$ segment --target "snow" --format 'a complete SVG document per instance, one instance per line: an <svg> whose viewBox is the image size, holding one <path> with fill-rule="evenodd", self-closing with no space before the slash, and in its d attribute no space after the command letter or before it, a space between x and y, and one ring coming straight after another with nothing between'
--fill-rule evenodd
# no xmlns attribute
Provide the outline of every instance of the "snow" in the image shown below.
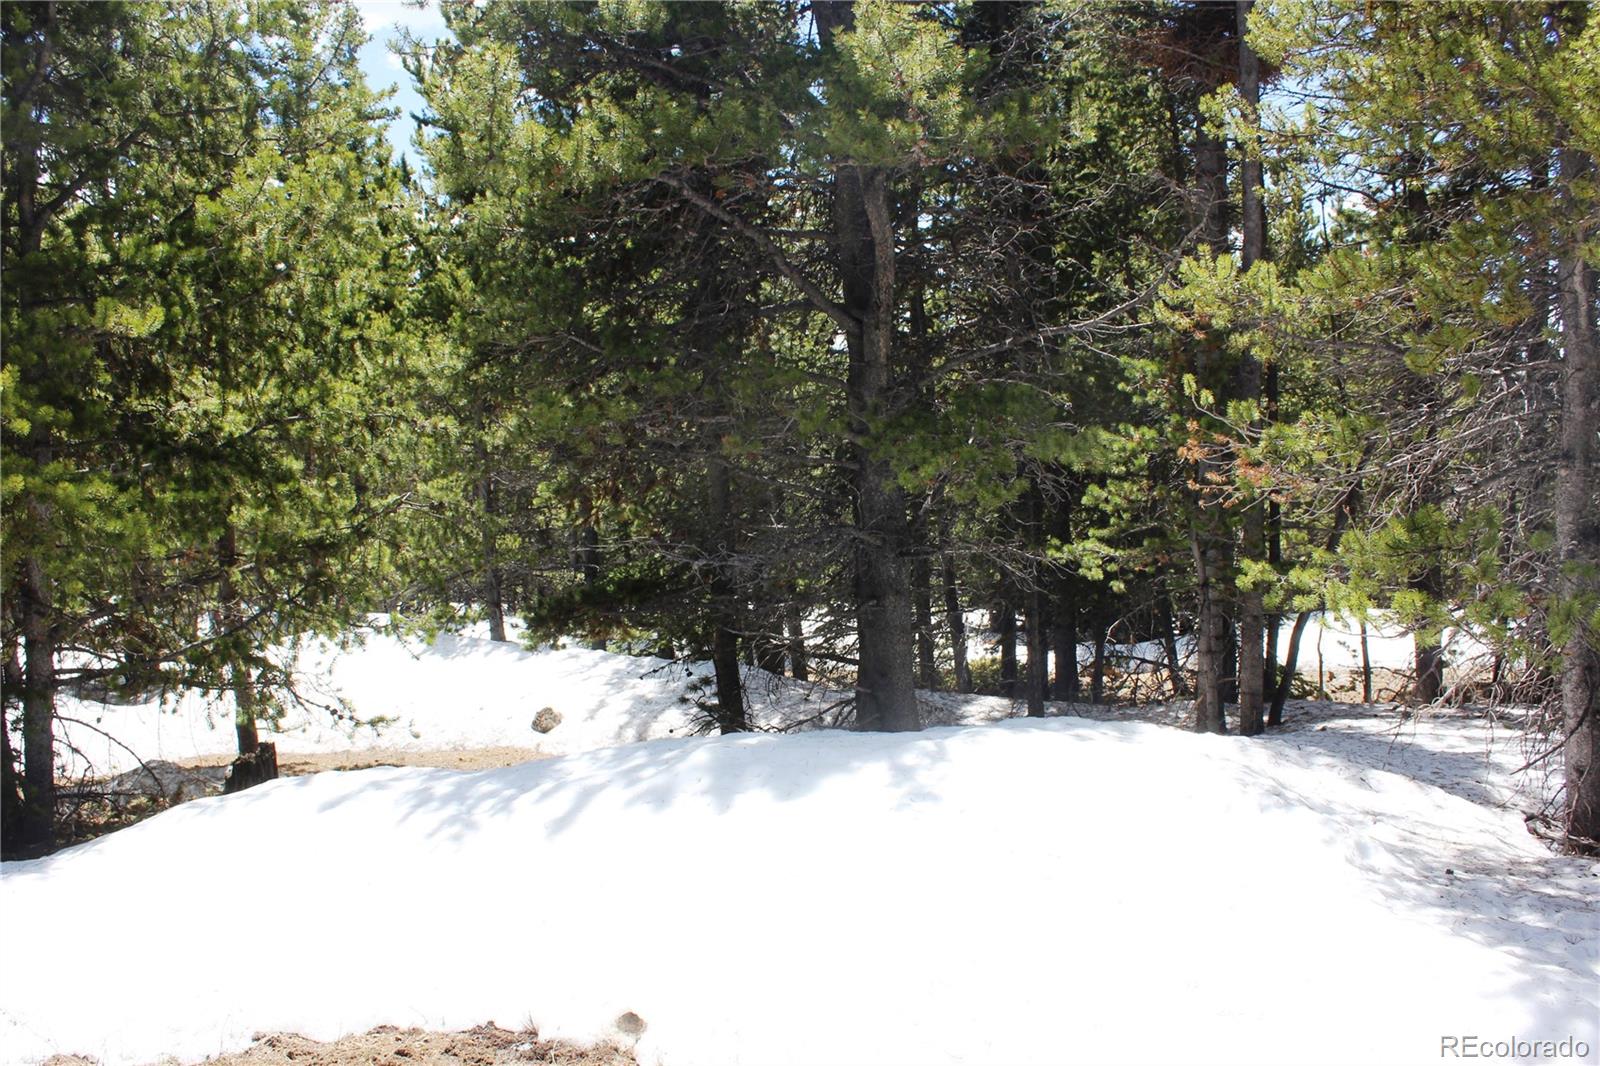
<svg viewBox="0 0 1600 1066"><path fill-rule="evenodd" d="M659 739L691 721L684 673L659 662L573 649L535 652L453 635L430 646L382 637L325 663L363 714L392 713L417 745L547 743L576 753L491 771L379 768L279 780L234 796L191 801L133 827L39 861L5 865L0 902L9 916L0 1017L0 1058L27 1063L59 1051L95 1055L109 1064L204 1056L246 1046L254 1033L289 1029L321 1040L383 1024L455 1029L490 1021L581 1041L612 1038L625 1011L645 1019L635 1050L643 1063L1395 1063L1440 1061L1442 1037L1582 1039L1596 1062L1600 864L1555 855L1524 828L1522 812L1544 803L1543 780L1513 773L1528 754L1518 725L1464 712L1291 703L1287 728L1260 739L1198 735L1101 707L1094 717L1011 718L1008 700L933 696L934 718L967 723L910 734L809 733ZM165 758L209 733L179 713L164 718ZM776 687L766 720L795 714L802 689ZM566 717L548 737L531 733L529 718L547 704ZM279 744L350 742L307 726ZM110 708L105 725L142 721L140 708Z"/></svg>
<svg viewBox="0 0 1600 1066"><path fill-rule="evenodd" d="M262 739L276 743L280 755L381 748L419 751L498 746L524 747L541 754L566 754L636 741L694 734L700 713L694 700L710 683L711 665L613 654L574 647L530 651L517 643L493 642L471 631L441 634L431 641L376 630L345 647L325 641L309 641L299 655L297 686L312 705L291 708L282 722L262 726ZM231 699L189 692L170 700L118 705L70 698L62 700L65 774L118 773L139 767L137 759L171 761L232 757L236 750ZM801 714L823 695L752 668L747 677L748 696L757 715ZM532 729L533 718L546 706L562 715L562 724L546 735ZM326 708L343 701L357 721L335 718Z"/></svg>
<svg viewBox="0 0 1600 1066"><path fill-rule="evenodd" d="M482 624L427 640L378 628L345 642L309 641L299 651L297 687L310 701L261 731L283 756L362 750L438 751L461 748L520 747L539 754L563 755L636 741L695 735L703 717L694 700L711 693L711 665L604 653L574 646L529 650L520 644L488 641ZM139 768L139 760L170 762L229 759L235 751L231 699L188 692L174 698L123 705L67 697L61 700L60 753L63 777L116 774ZM777 678L756 668L746 668L745 686L754 719L774 727L816 714L838 697L838 693ZM1302 639L1301 670L1315 670L1320 640L1327 670L1356 671L1360 664L1355 623L1321 617L1310 622ZM1369 626L1369 646L1375 666L1410 669L1412 638L1398 627ZM936 696L934 720L944 723L992 721L1015 712L1010 701L948 701ZM1111 666L1144 673L1164 664L1165 652L1157 642L1107 646ZM532 720L544 706L559 711L563 723L547 735L533 731ZM1465 634L1447 633L1447 649L1466 646ZM1092 644L1078 649L1081 663L1093 662ZM342 703L349 713L337 719L326 708ZM974 648L986 639L974 625ZM1289 642L1286 622L1280 652Z"/></svg>
<svg viewBox="0 0 1600 1066"><path fill-rule="evenodd" d="M1297 667L1302 674L1316 670L1318 661L1328 673L1352 674L1361 671L1360 624L1355 618L1325 613L1314 614L1303 629ZM1379 618L1367 624L1368 662L1374 669L1410 673L1415 665L1415 641L1412 632L1397 623ZM1106 643L1107 666L1126 673L1151 673L1167 670L1167 651L1159 640L1124 643L1113 640ZM1463 627L1449 627L1440 636L1447 670L1490 661L1493 652L1486 644ZM973 611L965 612L969 661L999 656L999 634L989 628L989 612ZM1286 663L1295 616L1286 614L1280 620L1277 653L1280 664ZM1181 659L1187 663L1196 649L1193 635L1184 634L1174 638ZM1078 643L1077 660L1080 668L1088 668L1094 661L1094 643ZM1050 653L1046 670L1054 671L1055 655ZM1019 656L1024 656L1023 637L1018 631Z"/></svg>

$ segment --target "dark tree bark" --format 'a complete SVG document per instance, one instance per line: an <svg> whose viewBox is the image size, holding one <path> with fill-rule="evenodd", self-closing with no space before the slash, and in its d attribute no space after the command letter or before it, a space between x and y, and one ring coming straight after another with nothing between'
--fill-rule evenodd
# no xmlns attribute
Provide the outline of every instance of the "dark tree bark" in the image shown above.
<svg viewBox="0 0 1600 1066"><path fill-rule="evenodd" d="M1268 717L1268 725L1275 726L1282 724L1285 703L1290 695L1293 682L1297 675L1297 662L1304 630L1311 616L1311 612L1302 611L1297 614L1290 636L1285 657L1285 662L1274 691Z"/></svg>
<svg viewBox="0 0 1600 1066"><path fill-rule="evenodd" d="M1434 639L1426 639L1419 633L1415 638L1414 662L1415 676L1413 687L1413 699L1423 703L1431 703L1439 699L1443 692L1443 678L1444 658L1442 649ZM1441 583L1436 576L1437 570L1431 570L1416 585L1431 598L1440 594Z"/></svg>
<svg viewBox="0 0 1600 1066"><path fill-rule="evenodd" d="M22 698L23 710L23 804L21 821L23 849L29 854L41 854L54 846L55 785L53 740L56 637L51 620L49 581L38 558L31 557L22 561L23 580L19 608L19 620L25 658Z"/></svg>
<svg viewBox="0 0 1600 1066"><path fill-rule="evenodd" d="M36 554L17 560L19 576L15 609L25 662L22 681L23 768L20 823L21 851L29 855L46 853L53 848L56 799L54 773L54 705L57 638L54 622L54 583ZM27 259L41 251L43 234L53 212L64 205L60 199L41 204L38 199L42 168L38 145L26 137L11 155L4 174L15 195L16 251L6 271L8 284L22 283L18 303L24 314L40 302L39 294L28 287ZM36 421L21 446L36 467L43 469L55 458L55 443L49 427ZM48 31L40 39L33 66L35 88L52 61L56 15L54 5L46 4L38 14ZM36 495L27 494L20 503L37 529L52 529L53 506ZM7 99L12 108L31 107L29 89ZM48 368L36 361L22 371L31 379L48 372Z"/></svg>
<svg viewBox="0 0 1600 1066"><path fill-rule="evenodd" d="M1051 640L1055 662L1053 698L1060 701L1075 702L1081 697L1077 655L1079 607L1076 594L1078 584L1065 567L1057 567L1052 582L1052 602L1050 606ZM1073 496L1069 495L1055 511L1052 519L1054 535L1064 544L1073 542Z"/></svg>
<svg viewBox="0 0 1600 1066"><path fill-rule="evenodd" d="M954 680L957 691L963 693L971 693L974 689L967 657L967 635L959 592L959 585L955 562L951 554L947 552L942 555L941 564L946 619L952 646Z"/></svg>
<svg viewBox="0 0 1600 1066"><path fill-rule="evenodd" d="M1559 454L1555 504L1559 595L1568 603L1579 602L1600 592L1600 465L1597 461L1596 435L1600 430L1600 339L1597 335L1596 309L1600 288L1595 267L1584 255L1582 242L1594 240L1594 225L1591 219L1561 257L1558 267L1559 308L1562 327L1562 352ZM1562 649L1561 697L1565 768L1566 830L1569 843L1578 850L1600 854L1600 634L1590 630L1580 612ZM1559 174L1563 190L1569 192L1577 182L1595 179L1595 163L1585 154L1570 147L1562 149Z"/></svg>
<svg viewBox="0 0 1600 1066"><path fill-rule="evenodd" d="M1003 601L997 612L996 627L998 632L1000 656L1000 689L1002 694L1009 698L1015 698L1018 680L1017 636L1016 613L1008 578L1003 587Z"/></svg>
<svg viewBox="0 0 1600 1066"><path fill-rule="evenodd" d="M713 633L713 667L717 698L717 725L722 734L746 731L748 727L739 660L740 597L729 572L737 535L731 497L732 474L719 449L713 449L708 474L708 504L716 542L716 553L710 584Z"/></svg>
<svg viewBox="0 0 1600 1066"><path fill-rule="evenodd" d="M795 680L804 681L809 680L809 668L800 605L793 597L794 591L790 589L791 598L785 607L785 620L789 666L791 675Z"/></svg>
<svg viewBox="0 0 1600 1066"><path fill-rule="evenodd" d="M1095 646L1091 680L1091 702L1097 705L1104 702L1104 690L1106 655L1108 631L1102 623L1097 622L1095 628Z"/></svg>
<svg viewBox="0 0 1600 1066"><path fill-rule="evenodd" d="M261 743L249 752L238 755L231 765L224 782L223 795L232 794L275 779L279 776L275 745L271 743Z"/></svg>
<svg viewBox="0 0 1600 1066"><path fill-rule="evenodd" d="M1439 699L1443 692L1443 673L1444 659L1442 650L1438 644L1422 641L1419 637L1414 652L1415 680L1413 690L1414 699L1423 703L1431 703Z"/></svg>
<svg viewBox="0 0 1600 1066"><path fill-rule="evenodd" d="M1197 575L1196 652L1196 687L1194 705L1196 731L1222 733L1226 731L1221 673L1221 631L1227 620L1216 602L1213 578L1217 562L1215 556L1204 543L1202 535L1191 529L1190 544Z"/></svg>
<svg viewBox="0 0 1600 1066"><path fill-rule="evenodd" d="M729 628L718 625L713 634L713 663L717 702L717 724L720 733L725 734L747 731L748 727L744 705L737 635Z"/></svg>
<svg viewBox="0 0 1600 1066"><path fill-rule="evenodd" d="M855 720L858 729L896 731L922 728L913 675L914 626L907 558L912 545L905 497L886 459L874 447L874 423L895 411L895 337L896 251L886 169L840 162L835 168L833 187L833 234L845 313L855 326L845 332L849 356L847 399L854 465L855 552L854 559L858 649ZM846 2L814 3L812 12L823 48L833 49L835 36L854 26L853 4Z"/></svg>
<svg viewBox="0 0 1600 1066"><path fill-rule="evenodd" d="M1034 717L1043 716L1048 684L1048 644L1044 613L1044 596L1036 581L1031 583L1024 597L1024 619L1027 648L1026 689L1027 715Z"/></svg>
<svg viewBox="0 0 1600 1066"><path fill-rule="evenodd" d="M910 331L905 344L909 375L907 390L919 410L931 410L935 401L926 294L928 279L922 248L918 239L918 218L922 207L923 189L914 184L901 198L898 226L907 236L906 264L910 275L907 297ZM933 626L931 542L927 508L918 506L911 528L916 553L911 565L915 619L918 685L925 690L933 690L939 687Z"/></svg>
<svg viewBox="0 0 1600 1066"><path fill-rule="evenodd" d="M938 688L938 678L933 630L931 591L931 563L926 553L917 556L912 566L916 635L918 685L924 689L931 690Z"/></svg>
<svg viewBox="0 0 1600 1066"><path fill-rule="evenodd" d="M1225 704L1229 695L1226 679L1231 673L1222 663L1231 626L1228 611L1232 569L1231 544L1217 505L1206 503L1204 486L1195 502L1198 517L1189 534L1196 570L1196 667L1195 730L1205 732L1226 732ZM1195 184L1199 200L1200 226L1203 240L1214 256L1227 255L1229 225L1226 146L1223 140L1199 116L1194 139ZM1215 386L1220 352L1215 340L1200 341L1194 357L1198 378ZM1198 481L1202 486L1226 477L1217 458L1205 457L1198 461Z"/></svg>
<svg viewBox="0 0 1600 1066"><path fill-rule="evenodd" d="M577 569L586 588L592 590L598 585L601 575L601 557L598 531L594 523L592 500L586 494L580 501L580 520L576 557ZM606 639L600 637L589 641L589 649L604 651L607 645Z"/></svg>
<svg viewBox="0 0 1600 1066"><path fill-rule="evenodd" d="M1059 701L1076 702L1079 698L1079 681L1077 655L1078 636L1075 606L1069 605L1059 594L1054 606L1052 640L1055 665L1053 698Z"/></svg>
<svg viewBox="0 0 1600 1066"><path fill-rule="evenodd" d="M235 724L237 749L240 755L248 755L255 751L260 741L256 717L256 696L253 670L247 662L236 659L227 665L228 684L235 702ZM233 576L238 560L236 529L230 521L217 545L221 574L218 586L219 606L213 615L222 631L229 631L239 626L243 615L239 594Z"/></svg>
<svg viewBox="0 0 1600 1066"><path fill-rule="evenodd" d="M1188 688L1185 681L1176 636L1172 598L1162 583L1157 599L1158 623L1168 667L1170 681L1174 695L1180 698L1188 695Z"/></svg>
<svg viewBox="0 0 1600 1066"><path fill-rule="evenodd" d="M249 667L241 664L230 668L232 690L235 701L235 721L237 749L241 755L249 755L261 745L256 717L256 695L254 673Z"/></svg>
<svg viewBox="0 0 1600 1066"><path fill-rule="evenodd" d="M1268 693L1275 691L1278 683L1280 632L1284 616L1276 611L1269 611L1266 617L1266 639L1264 687ZM1276 575L1282 572L1282 521L1281 508L1277 500L1269 500L1267 514L1267 542L1268 561ZM1273 362L1266 367L1264 388L1266 400L1267 421L1270 425L1277 420L1279 391L1277 363ZM1278 724L1270 720L1269 715L1269 725Z"/></svg>
<svg viewBox="0 0 1600 1066"><path fill-rule="evenodd" d="M493 487L493 479L488 467L488 450L480 441L475 446L480 471L479 494L482 517L481 549L483 557L484 598L489 621L491 641L507 642L503 596L503 581L499 563L495 524L497 503Z"/></svg>
<svg viewBox="0 0 1600 1066"><path fill-rule="evenodd" d="M1363 693L1363 702L1369 704L1373 702L1373 676L1368 641L1367 623L1364 619L1359 622L1359 637Z"/></svg>
<svg viewBox="0 0 1600 1066"><path fill-rule="evenodd" d="M1225 610L1222 617L1223 627L1221 637L1222 657L1220 667L1220 689L1224 705L1238 703L1238 652L1237 631L1229 614Z"/></svg>
<svg viewBox="0 0 1600 1066"><path fill-rule="evenodd" d="M1240 727L1241 735L1257 735L1264 729L1263 702L1265 673L1263 643L1266 622L1263 595L1259 588L1241 588L1238 597L1239 635L1237 662ZM1254 152L1246 150L1241 161L1242 233L1241 269L1246 272L1265 256L1265 213L1263 204L1261 162ZM1260 79L1259 61L1245 38L1248 16L1255 0L1239 0L1236 6L1239 47L1239 91L1243 99L1247 120L1254 117L1259 99ZM1243 514L1242 553L1246 560L1261 560L1265 555L1263 511L1259 501L1252 501ZM1257 358L1247 353L1240 358L1237 393L1239 400L1259 401L1261 397L1261 367Z"/></svg>
<svg viewBox="0 0 1600 1066"><path fill-rule="evenodd" d="M23 797L20 768L10 740L11 702L8 698L0 707L0 858L22 857L23 851ZM8 640L4 660L0 664L0 695L13 695L22 691L25 684L19 646L14 640Z"/></svg>
<svg viewBox="0 0 1600 1066"><path fill-rule="evenodd" d="M473 450L478 476L477 491L481 522L480 548L482 556L483 595L492 640L503 643L507 640L503 599L503 582L499 564L496 532L497 504L488 448L483 438L487 421L485 403L480 399L473 407L473 428L475 432Z"/></svg>
<svg viewBox="0 0 1600 1066"><path fill-rule="evenodd" d="M10 715L4 715L0 720L0 858L21 857L21 847L23 840L23 827L22 818L23 804L21 786L16 759L10 741Z"/></svg>

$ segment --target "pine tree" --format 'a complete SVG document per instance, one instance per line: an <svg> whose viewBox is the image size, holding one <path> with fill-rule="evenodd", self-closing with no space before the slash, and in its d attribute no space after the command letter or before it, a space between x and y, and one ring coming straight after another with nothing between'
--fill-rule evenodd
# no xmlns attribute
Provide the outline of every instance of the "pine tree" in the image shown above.
<svg viewBox="0 0 1600 1066"><path fill-rule="evenodd" d="M6 174L4 227L6 647L23 652L23 849L48 848L53 816L53 703L60 687L94 682L135 689L178 684L239 691L241 707L283 675L261 677L260 645L349 615L343 594L364 570L348 551L382 507L361 493L352 442L376 436L369 392L392 345L380 315L405 269L385 215L394 193L375 166L379 113L353 67L359 32L353 13L325 5L193 6L17 4L4 9ZM253 720L240 722L242 744L254 736Z"/></svg>
<svg viewBox="0 0 1600 1066"><path fill-rule="evenodd" d="M1587 177L1595 151L1596 28L1586 5L1548 6L1442 4L1423 7L1282 5L1261 27L1261 46L1335 102L1311 121L1329 179L1364 195L1345 212L1364 229L1365 245L1330 259L1313 283L1349 320L1366 322L1364 375L1391 388L1372 405L1392 448L1374 458L1375 474L1363 487L1375 527L1346 538L1359 569L1407 576L1390 601L1429 634L1455 618L1509 639L1507 618L1530 618L1560 650L1555 700L1562 707L1568 837L1580 848L1596 839L1594 749L1596 578L1593 355L1594 269L1584 250L1592 241L1595 184ZM1555 547L1505 550L1506 540L1543 524ZM1515 498L1518 524L1509 525L1507 498ZM1537 643L1523 641L1520 653L1538 657ZM1432 673L1431 656L1418 655L1423 674ZM1505 558L1530 563L1508 571Z"/></svg>

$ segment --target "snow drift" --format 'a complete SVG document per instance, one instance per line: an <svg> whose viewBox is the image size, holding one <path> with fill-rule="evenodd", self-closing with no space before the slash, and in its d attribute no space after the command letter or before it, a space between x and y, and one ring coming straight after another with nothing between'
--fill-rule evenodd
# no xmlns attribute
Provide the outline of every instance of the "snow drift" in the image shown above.
<svg viewBox="0 0 1600 1066"><path fill-rule="evenodd" d="M645 1021L635 1050L644 1063L1382 1063L1438 1061L1444 1036L1597 1042L1595 864L1553 858L1522 829L1520 816L1286 737L1251 742L1132 723L1051 718L896 735L816 734L656 741L477 773L387 768L278 781L236 796L193 801L135 827L41 861L8 865L0 887L9 938L0 1034L9 1061L74 1051L121 1063L234 1050L263 1030L328 1038L385 1023L440 1028L535 1024L545 1037L610 1038L626 1011Z"/></svg>
<svg viewBox="0 0 1600 1066"><path fill-rule="evenodd" d="M262 739L275 742L281 755L387 748L418 751L460 748L520 747L544 754L568 754L643 740L693 735L704 715L695 702L710 689L711 664L622 655L569 647L531 651L516 643L497 642L469 633L442 633L431 641L372 631L344 647L320 640L307 641L298 658L297 687L309 703L291 708L282 722L262 724ZM236 750L231 697L185 692L173 698L126 705L65 697L57 758L66 759L66 775L124 773L139 767L139 759L173 761L233 756ZM752 714L765 721L813 712L832 696L752 668L747 671L747 692ZM531 724L545 706L558 711L562 723L546 735ZM343 718L329 713L342 702L347 711Z"/></svg>

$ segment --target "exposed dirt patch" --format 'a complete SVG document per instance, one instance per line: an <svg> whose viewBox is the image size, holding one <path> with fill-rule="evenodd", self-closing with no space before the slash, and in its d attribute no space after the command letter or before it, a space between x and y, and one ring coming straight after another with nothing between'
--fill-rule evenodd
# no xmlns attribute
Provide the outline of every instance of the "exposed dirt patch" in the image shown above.
<svg viewBox="0 0 1600 1066"><path fill-rule="evenodd" d="M460 748L421 750L396 747L377 747L329 753L307 753L279 752L279 767L281 776L297 776L327 771L364 769L381 766L429 767L462 770L478 770L502 767L549 757L546 753L530 748L505 746L464 749ZM232 760L228 755L180 761L179 766L197 769L227 767Z"/></svg>
<svg viewBox="0 0 1600 1066"><path fill-rule="evenodd" d="M484 748L417 751L401 749L375 748L352 752L280 755L280 770L286 777L332 770L351 770L382 766L432 767L459 770L479 770L509 766L550 756L530 748L502 746Z"/></svg>
<svg viewBox="0 0 1600 1066"><path fill-rule="evenodd" d="M581 1046L559 1041L542 1041L535 1030L508 1031L489 1023L461 1032L438 1032L385 1026L330 1042L320 1042L290 1033L258 1034L247 1050L204 1060L205 1066L428 1066L497 1066L514 1063L537 1063L558 1066L637 1066L632 1052L613 1044ZM95 1060L77 1056L57 1056L47 1059L43 1066L94 1066ZM165 1059L161 1066L174 1066L178 1060Z"/></svg>
<svg viewBox="0 0 1600 1066"><path fill-rule="evenodd" d="M173 762L156 761L113 777L59 782L57 840L62 847L80 843L133 824L187 800L220 794L231 757L221 755ZM467 771L504 767L549 757L546 753L525 747L499 746L494 747L417 750L395 747L380 747L329 753L284 753L279 756L280 777L300 776L327 771L358 770L381 766L428 767Z"/></svg>

